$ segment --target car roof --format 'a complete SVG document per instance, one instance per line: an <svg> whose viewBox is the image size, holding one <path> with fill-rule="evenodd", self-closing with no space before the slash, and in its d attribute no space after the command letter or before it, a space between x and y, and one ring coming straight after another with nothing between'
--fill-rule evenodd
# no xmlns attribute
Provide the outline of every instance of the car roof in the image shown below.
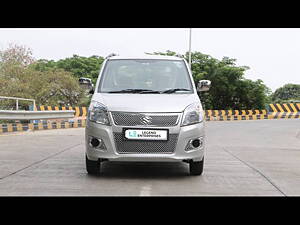
<svg viewBox="0 0 300 225"><path fill-rule="evenodd" d="M144 55L139 55L131 56L133 55L121 56L113 56L108 58L109 60L122 59L151 59L168 60L177 60L179 61L184 59L179 57L173 56L156 55L150 55L146 54Z"/></svg>

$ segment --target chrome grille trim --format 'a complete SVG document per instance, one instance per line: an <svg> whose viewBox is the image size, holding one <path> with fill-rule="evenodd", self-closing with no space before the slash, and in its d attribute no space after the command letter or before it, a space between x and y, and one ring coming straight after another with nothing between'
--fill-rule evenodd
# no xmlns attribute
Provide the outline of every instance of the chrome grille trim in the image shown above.
<svg viewBox="0 0 300 225"><path fill-rule="evenodd" d="M136 126L157 127L170 127L175 126L178 124L180 117L180 113L144 113L124 112L111 112L111 115L116 126Z"/></svg>
<svg viewBox="0 0 300 225"><path fill-rule="evenodd" d="M168 141L148 141L150 140L145 141L125 140L123 137L123 133L114 133L114 138L117 152L121 154L170 154L174 153L177 143L178 138L178 134L169 134L169 138Z"/></svg>

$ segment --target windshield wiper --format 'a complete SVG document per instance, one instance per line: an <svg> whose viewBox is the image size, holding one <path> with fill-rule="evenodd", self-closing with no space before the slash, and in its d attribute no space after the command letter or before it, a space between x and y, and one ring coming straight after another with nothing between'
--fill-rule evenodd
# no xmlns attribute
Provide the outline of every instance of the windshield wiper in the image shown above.
<svg viewBox="0 0 300 225"><path fill-rule="evenodd" d="M148 89L123 89L125 90L115 91L111 91L107 93L161 93L158 91L156 91Z"/></svg>
<svg viewBox="0 0 300 225"><path fill-rule="evenodd" d="M162 92L160 93L174 93L178 91L193 91L188 89L182 88L176 88L174 89L169 89Z"/></svg>
<svg viewBox="0 0 300 225"><path fill-rule="evenodd" d="M174 93L178 91L190 91L192 90L181 88L178 88L174 89L169 89L161 92L161 91L152 90L148 89L127 89L116 91L110 91L107 93L134 93L145 94L158 93L156 94L165 93Z"/></svg>

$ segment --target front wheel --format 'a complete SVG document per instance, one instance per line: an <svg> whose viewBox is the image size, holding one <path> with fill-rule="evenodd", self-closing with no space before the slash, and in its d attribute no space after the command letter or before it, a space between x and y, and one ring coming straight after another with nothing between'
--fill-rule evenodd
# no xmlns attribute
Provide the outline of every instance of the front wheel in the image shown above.
<svg viewBox="0 0 300 225"><path fill-rule="evenodd" d="M89 174L96 175L100 175L100 162L98 161L93 161L88 159L86 155L86 169L88 173Z"/></svg>
<svg viewBox="0 0 300 225"><path fill-rule="evenodd" d="M189 162L190 175L201 175L203 173L204 163L204 156L202 160L203 161L198 161L192 162L194 161Z"/></svg>

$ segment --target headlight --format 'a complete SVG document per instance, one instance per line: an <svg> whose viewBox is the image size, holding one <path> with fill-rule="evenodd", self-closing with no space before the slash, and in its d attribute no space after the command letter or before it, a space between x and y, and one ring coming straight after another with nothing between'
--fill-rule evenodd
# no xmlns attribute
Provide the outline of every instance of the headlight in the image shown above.
<svg viewBox="0 0 300 225"><path fill-rule="evenodd" d="M196 103L189 105L184 111L183 115L182 124L180 125L184 126L199 123L203 121L203 111L201 106L200 103Z"/></svg>
<svg viewBox="0 0 300 225"><path fill-rule="evenodd" d="M90 105L89 110L88 117L90 121L105 125L110 125L110 121L109 120L107 108L102 104L98 102L94 101L92 101Z"/></svg>

